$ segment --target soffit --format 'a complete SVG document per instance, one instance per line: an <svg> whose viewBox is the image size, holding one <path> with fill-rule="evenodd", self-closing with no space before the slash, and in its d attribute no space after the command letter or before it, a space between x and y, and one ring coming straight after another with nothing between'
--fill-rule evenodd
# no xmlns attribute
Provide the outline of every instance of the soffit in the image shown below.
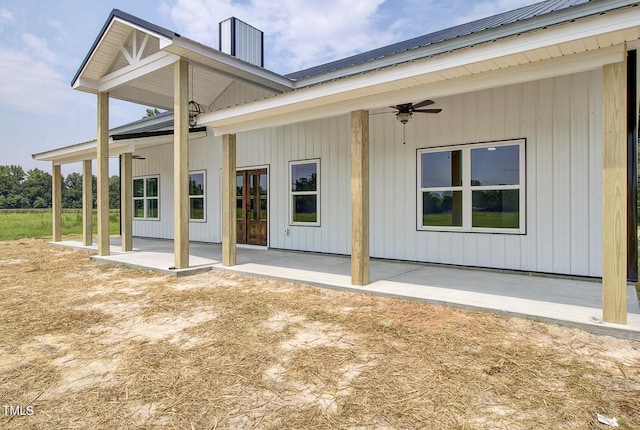
<svg viewBox="0 0 640 430"><path fill-rule="evenodd" d="M174 64L180 57L189 61L189 99L194 100L204 106L210 105L235 80L277 92L289 90L291 85L289 80L276 74L190 40L115 10L71 84L75 89L91 93L108 92L111 98L167 109L173 109L174 75Z"/></svg>
<svg viewBox="0 0 640 430"><path fill-rule="evenodd" d="M621 61L625 42L640 40L640 8L632 8L557 26L478 45L432 57L401 64L312 86L276 96L270 99L202 115L198 123L213 127L216 135L241 132L269 126L281 125L342 114L359 109L370 109L475 90L487 85L500 86L511 82L538 79L593 69L609 62Z"/></svg>

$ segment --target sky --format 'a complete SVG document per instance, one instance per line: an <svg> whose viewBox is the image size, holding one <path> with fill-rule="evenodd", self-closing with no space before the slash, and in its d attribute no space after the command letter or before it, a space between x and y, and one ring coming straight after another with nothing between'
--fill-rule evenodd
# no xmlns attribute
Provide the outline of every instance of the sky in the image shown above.
<svg viewBox="0 0 640 430"><path fill-rule="evenodd" d="M481 18L534 3L539 0L134 0L0 0L0 165L20 164L26 171L35 168L51 172L51 164L33 160L31 154L96 139L96 95L72 90L71 81L113 9L119 9L211 47L218 48L218 22L234 16L263 31L265 42L265 68L283 74L296 71ZM110 100L110 126L114 127L143 118L146 112L146 106ZM81 164L63 165L62 173L81 172ZM117 164L111 162L110 173L114 175Z"/></svg>

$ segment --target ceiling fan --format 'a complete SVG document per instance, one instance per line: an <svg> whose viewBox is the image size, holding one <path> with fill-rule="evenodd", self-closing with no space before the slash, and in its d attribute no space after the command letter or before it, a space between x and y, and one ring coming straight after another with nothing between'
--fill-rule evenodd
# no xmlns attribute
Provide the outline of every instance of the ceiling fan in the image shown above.
<svg viewBox="0 0 640 430"><path fill-rule="evenodd" d="M395 115L398 120L403 124L403 144L406 144L406 139L404 138L405 130L405 124L411 120L414 112L419 113L432 113L434 114L439 113L443 110L439 108L422 109L425 107L434 104L435 102L431 100L424 100L415 104L411 103L400 104L395 106L390 106L390 108L397 110Z"/></svg>

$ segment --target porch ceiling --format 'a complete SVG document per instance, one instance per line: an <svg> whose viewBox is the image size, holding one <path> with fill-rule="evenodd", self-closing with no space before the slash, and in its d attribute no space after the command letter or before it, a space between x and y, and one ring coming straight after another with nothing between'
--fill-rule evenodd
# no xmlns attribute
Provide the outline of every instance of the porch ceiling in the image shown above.
<svg viewBox="0 0 640 430"><path fill-rule="evenodd" d="M360 109L373 109L430 98L434 98L595 69L607 64L622 61L625 50L625 42L636 43L640 40L640 7L635 7L595 16L474 46L328 82L303 88L264 100L201 115L197 122L214 128L215 135L230 134L343 114Z"/></svg>
<svg viewBox="0 0 640 430"><path fill-rule="evenodd" d="M280 76L198 43L119 11L115 9L71 84L74 89L91 93L108 92L111 98L167 109L173 109L173 89L174 85L173 64L182 57L189 62L189 99L208 107L235 80L280 92L290 89L290 82Z"/></svg>

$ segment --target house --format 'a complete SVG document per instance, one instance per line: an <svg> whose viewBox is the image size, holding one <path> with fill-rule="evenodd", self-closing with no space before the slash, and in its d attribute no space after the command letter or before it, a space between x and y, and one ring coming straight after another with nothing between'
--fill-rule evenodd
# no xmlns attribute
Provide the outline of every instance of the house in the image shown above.
<svg viewBox="0 0 640 430"><path fill-rule="evenodd" d="M35 159L53 163L54 240L60 240L60 164L82 161L85 175L91 175L92 159L97 159L98 195L98 253L108 254L108 156L121 156L123 250L131 250L133 236L174 239L175 267L189 266L189 240L222 243L224 265L235 265L236 244L351 255L353 285L368 284L370 257L602 278L604 320L623 324L626 320L626 281L637 278L636 148L638 119L637 50L640 46L640 2L624 0L550 0L283 76L263 69L262 32L234 18L220 23L220 49L211 48L118 10L113 11L72 81L73 89L97 94L97 140L33 155ZM108 114L110 97L165 109L170 112L109 131ZM90 208L85 204L85 243L91 243ZM85 202L91 201L91 189L86 189Z"/></svg>

